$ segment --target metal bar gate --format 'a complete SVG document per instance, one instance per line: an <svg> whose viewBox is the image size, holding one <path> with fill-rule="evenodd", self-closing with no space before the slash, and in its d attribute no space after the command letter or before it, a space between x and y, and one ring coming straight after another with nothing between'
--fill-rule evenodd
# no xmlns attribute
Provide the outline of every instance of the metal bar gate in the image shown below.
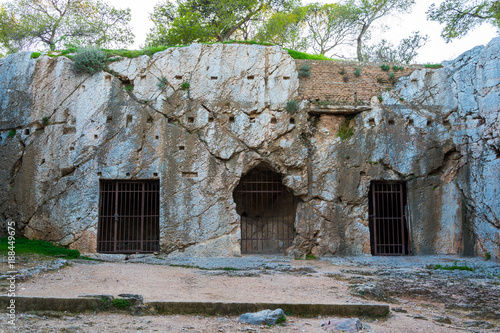
<svg viewBox="0 0 500 333"><path fill-rule="evenodd" d="M297 201L293 194L282 184L282 178L280 174L275 173L270 170L254 169L241 179L240 183L236 189L234 195L237 206L237 210L241 217L241 250L243 254L272 253L284 253L287 248L291 246L295 235L294 228L294 224Z"/></svg>
<svg viewBox="0 0 500 333"><path fill-rule="evenodd" d="M403 255L408 254L408 229L406 223L405 209L406 203L405 184L401 182L372 182L370 192L370 228L372 251L372 255Z"/></svg>
<svg viewBox="0 0 500 333"><path fill-rule="evenodd" d="M154 252L159 251L159 180L151 180L131 181L125 180L100 180L100 189L97 251L101 253L123 253Z"/></svg>

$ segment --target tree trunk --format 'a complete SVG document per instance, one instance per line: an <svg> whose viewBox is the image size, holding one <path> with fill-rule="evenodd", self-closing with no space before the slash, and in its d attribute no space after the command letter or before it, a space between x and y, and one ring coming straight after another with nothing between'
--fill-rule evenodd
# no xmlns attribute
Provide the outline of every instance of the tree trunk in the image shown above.
<svg viewBox="0 0 500 333"><path fill-rule="evenodd" d="M363 37L367 30L368 30L369 24L364 24L359 35L358 34L357 43L357 55L358 61L362 62L363 61L362 52L362 41Z"/></svg>

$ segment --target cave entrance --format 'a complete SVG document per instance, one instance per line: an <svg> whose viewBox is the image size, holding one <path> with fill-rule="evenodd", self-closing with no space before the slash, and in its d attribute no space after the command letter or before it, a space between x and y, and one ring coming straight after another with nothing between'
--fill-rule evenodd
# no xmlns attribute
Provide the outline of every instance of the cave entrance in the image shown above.
<svg viewBox="0 0 500 333"><path fill-rule="evenodd" d="M295 235L294 224L297 204L298 200L293 194L282 182L282 176L274 172L264 165L260 165L252 170L243 177L233 193L238 213L241 217L241 254L271 254L284 253L287 248L291 246Z"/></svg>
<svg viewBox="0 0 500 333"><path fill-rule="evenodd" d="M369 198L369 221L371 249L372 255L405 255L409 253L409 238L408 227L406 221L406 186L405 182L377 181L371 183Z"/></svg>
<svg viewBox="0 0 500 333"><path fill-rule="evenodd" d="M159 251L159 180L100 180L100 187L97 252L104 253L134 253L155 252Z"/></svg>

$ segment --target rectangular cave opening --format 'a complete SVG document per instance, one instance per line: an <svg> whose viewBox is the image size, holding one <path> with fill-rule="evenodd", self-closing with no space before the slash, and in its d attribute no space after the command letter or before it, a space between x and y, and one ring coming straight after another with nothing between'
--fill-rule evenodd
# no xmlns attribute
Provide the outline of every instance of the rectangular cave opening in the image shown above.
<svg viewBox="0 0 500 333"><path fill-rule="evenodd" d="M160 231L159 226L159 179L152 180L100 180L99 191L98 235L97 246L97 253L141 253L158 252L160 247L159 240Z"/></svg>
<svg viewBox="0 0 500 333"><path fill-rule="evenodd" d="M409 233L406 215L407 200L406 189L406 183L398 181L372 181L369 193L369 222L371 251L372 255L405 255L409 254Z"/></svg>

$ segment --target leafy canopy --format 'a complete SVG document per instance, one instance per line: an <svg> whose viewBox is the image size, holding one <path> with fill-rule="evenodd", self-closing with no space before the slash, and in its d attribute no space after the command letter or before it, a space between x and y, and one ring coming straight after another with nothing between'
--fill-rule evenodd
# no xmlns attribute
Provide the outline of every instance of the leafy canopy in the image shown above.
<svg viewBox="0 0 500 333"><path fill-rule="evenodd" d="M147 38L147 44L152 45L180 45L195 42L227 41L238 33L245 34L248 24L256 19L266 11L274 9L283 10L290 7L295 0L178 0L175 5L169 2L164 2L157 5L150 17L155 25Z"/></svg>
<svg viewBox="0 0 500 333"><path fill-rule="evenodd" d="M489 23L500 29L500 1L494 1L486 0L482 1L460 0L446 0L438 6L432 4L427 12L427 18L445 25L440 35L448 42L455 38L460 38L464 36L470 31L483 23Z"/></svg>
<svg viewBox="0 0 500 333"><path fill-rule="evenodd" d="M130 17L130 9L119 10L112 7L100 0L13 0L3 5L0 11L0 44L11 53L32 48L44 46L54 51L61 44L86 45L93 44L108 47L115 47L132 43L134 36L129 25Z"/></svg>
<svg viewBox="0 0 500 333"><path fill-rule="evenodd" d="M384 39L378 44L368 47L363 50L363 60L368 62L399 63L409 64L413 62L417 56L420 48L425 45L428 40L428 35L422 35L418 32L414 32L413 34L401 41L399 45L395 46L390 42Z"/></svg>

